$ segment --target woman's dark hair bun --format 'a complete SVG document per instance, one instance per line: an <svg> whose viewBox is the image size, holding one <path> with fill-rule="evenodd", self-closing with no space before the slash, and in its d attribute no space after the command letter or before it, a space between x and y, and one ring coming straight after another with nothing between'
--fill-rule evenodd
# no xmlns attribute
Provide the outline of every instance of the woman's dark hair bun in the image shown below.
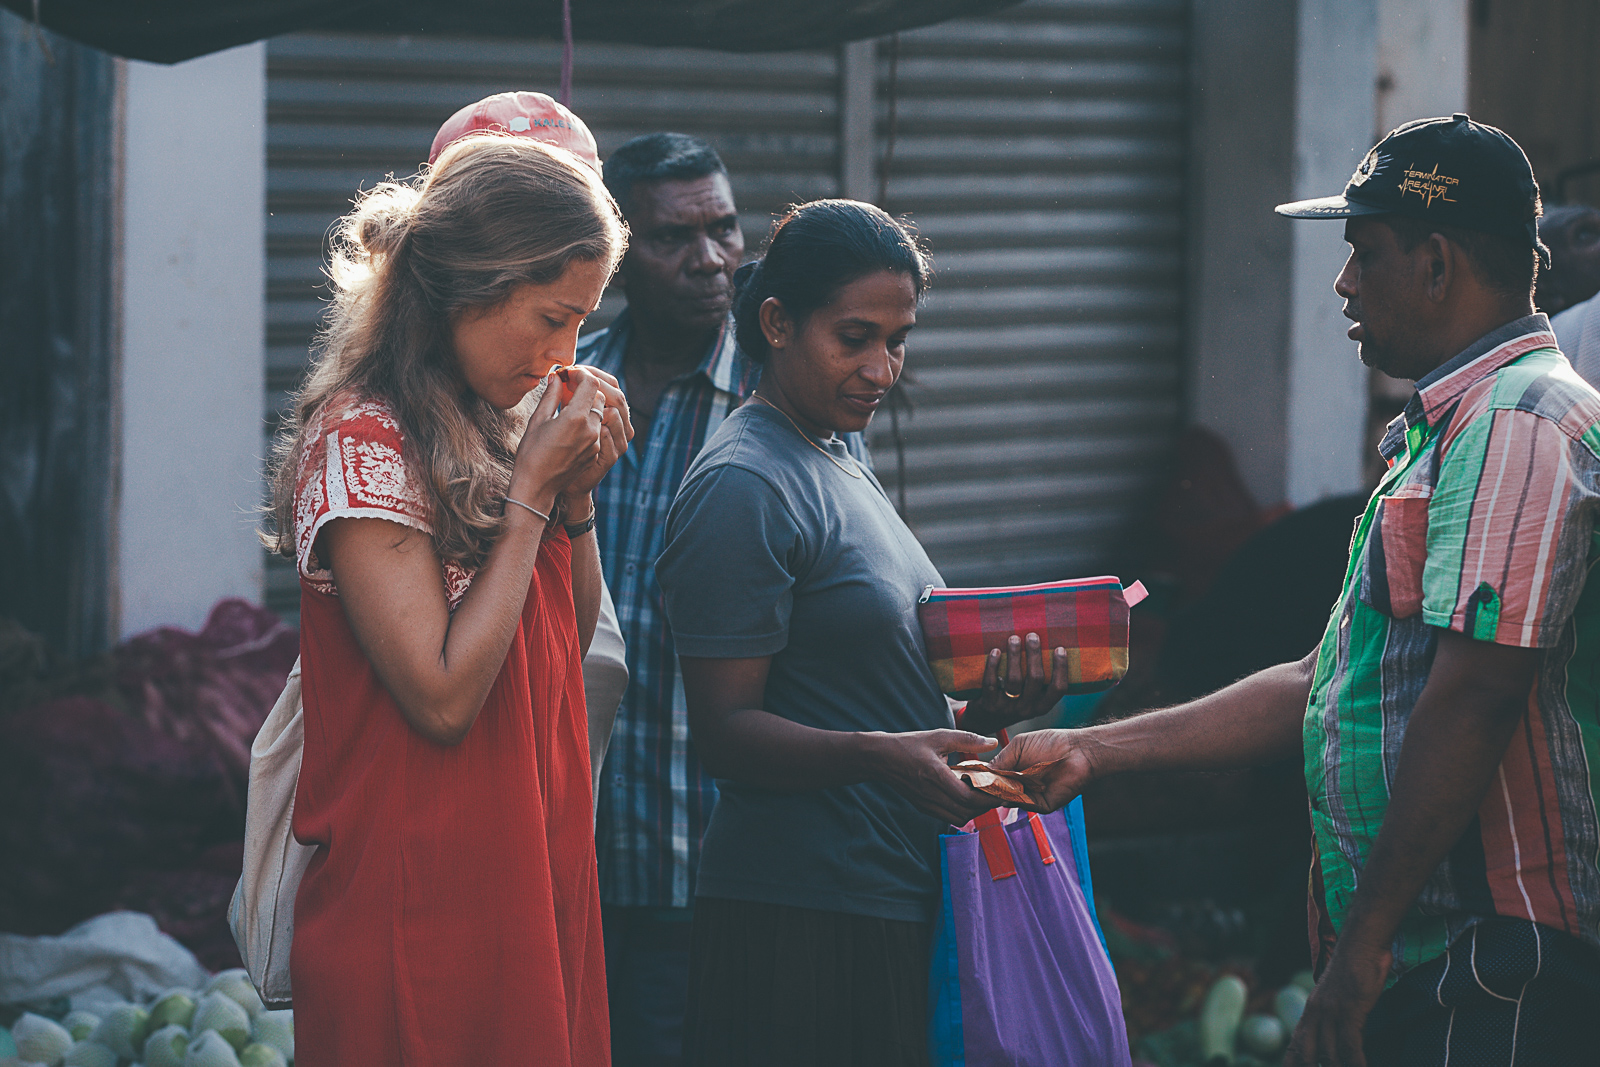
<svg viewBox="0 0 1600 1067"><path fill-rule="evenodd" d="M736 292L746 287L759 273L761 266L761 259L757 258L742 265L735 271L733 278Z"/></svg>
<svg viewBox="0 0 1600 1067"><path fill-rule="evenodd" d="M801 325L810 314L830 303L845 285L881 270L910 276L919 299L931 280L932 262L908 226L870 203L830 198L795 206L775 225L764 256L740 267L734 276L736 291L733 307L737 342L747 357L764 363L771 351L760 323L760 308L769 297L778 299L791 319Z"/></svg>

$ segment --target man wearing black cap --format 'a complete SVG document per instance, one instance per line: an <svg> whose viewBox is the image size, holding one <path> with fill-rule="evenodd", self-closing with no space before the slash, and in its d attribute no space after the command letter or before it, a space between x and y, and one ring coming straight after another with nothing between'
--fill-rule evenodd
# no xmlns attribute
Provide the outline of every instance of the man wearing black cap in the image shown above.
<svg viewBox="0 0 1600 1067"><path fill-rule="evenodd" d="M1600 1040L1600 582L1586 581L1600 557L1600 396L1574 373L1530 298L1540 259L1538 187L1522 150L1501 132L1462 115L1407 123L1369 151L1342 196L1279 206L1290 218L1343 218L1352 254L1335 282L1363 361L1418 388L1379 446L1390 467L1356 527L1345 585L1319 647L1301 661L1270 668L1189 704L1086 730L1024 734L997 761L1004 768L1062 760L1049 771L1052 804L1064 803L1095 778L1128 770L1220 769L1303 755L1317 855L1311 878L1313 949L1318 980L1286 1056L1290 1065L1562 1064L1594 1061Z"/></svg>

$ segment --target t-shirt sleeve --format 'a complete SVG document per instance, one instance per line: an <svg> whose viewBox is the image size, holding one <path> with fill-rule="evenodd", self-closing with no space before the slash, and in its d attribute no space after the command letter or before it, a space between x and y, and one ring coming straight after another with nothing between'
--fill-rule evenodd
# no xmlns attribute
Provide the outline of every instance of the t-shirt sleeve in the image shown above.
<svg viewBox="0 0 1600 1067"><path fill-rule="evenodd" d="M1423 617L1427 623L1478 639L1518 647L1548 647L1557 641L1583 590L1591 547L1596 499L1593 472L1584 473L1575 466L1577 444L1552 420L1524 410L1494 410L1474 420L1445 455L1429 506L1423 585Z"/></svg>
<svg viewBox="0 0 1600 1067"><path fill-rule="evenodd" d="M328 418L320 419L315 438L307 441L306 455L297 478L296 507L296 557L300 576L311 580L325 574L326 564L314 558L316 537L327 523L339 518L381 518L431 533L428 508L420 486L409 476L403 457L403 443L399 426L387 409L377 402L367 402Z"/></svg>
<svg viewBox="0 0 1600 1067"><path fill-rule="evenodd" d="M753 658L772 655L786 647L795 581L804 568L807 542L800 524L774 487L758 474L739 468L726 466L713 469L685 484L670 509L665 547L655 567L676 649L680 655L711 658Z"/></svg>

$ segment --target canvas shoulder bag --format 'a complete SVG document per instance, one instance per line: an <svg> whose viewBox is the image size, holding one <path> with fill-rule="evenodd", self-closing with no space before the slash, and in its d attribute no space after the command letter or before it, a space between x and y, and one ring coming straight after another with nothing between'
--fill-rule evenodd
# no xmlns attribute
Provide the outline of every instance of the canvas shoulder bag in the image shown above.
<svg viewBox="0 0 1600 1067"><path fill-rule="evenodd" d="M315 852L315 847L299 844L292 835L292 821L304 740L301 668L298 658L287 678L286 686L251 745L243 870L229 909L229 923L243 962L264 1001L271 1007L287 1007L292 1000L289 965L295 897L302 877Z"/></svg>

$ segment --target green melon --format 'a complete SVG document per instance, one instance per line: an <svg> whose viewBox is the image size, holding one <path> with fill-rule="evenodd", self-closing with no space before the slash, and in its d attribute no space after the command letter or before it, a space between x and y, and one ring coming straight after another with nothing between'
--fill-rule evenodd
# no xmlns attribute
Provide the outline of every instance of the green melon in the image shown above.
<svg viewBox="0 0 1600 1067"><path fill-rule="evenodd" d="M54 1067L60 1063L74 1043L69 1031L53 1020L31 1013L25 1013L13 1023L11 1034L16 1046L18 1058L26 1062L44 1064L48 1067Z"/></svg>
<svg viewBox="0 0 1600 1067"><path fill-rule="evenodd" d="M239 1061L242 1067L287 1067L287 1061L281 1052L272 1046L260 1043L252 1043L245 1046L239 1053Z"/></svg>
<svg viewBox="0 0 1600 1067"><path fill-rule="evenodd" d="M143 1053L145 1067L183 1067L187 1050L190 1042L190 1036L185 1028L176 1024L170 1024L152 1033L147 1039Z"/></svg>
<svg viewBox="0 0 1600 1067"><path fill-rule="evenodd" d="M64 1067L117 1067L118 1056L111 1048L99 1042L88 1040L76 1042L68 1052L63 1061Z"/></svg>
<svg viewBox="0 0 1600 1067"><path fill-rule="evenodd" d="M61 1020L61 1024L67 1029L75 1041L88 1040L101 1021L101 1016L87 1011L76 1010L69 1013Z"/></svg>
<svg viewBox="0 0 1600 1067"><path fill-rule="evenodd" d="M162 994L150 1008L149 1025L151 1032L170 1025L175 1025L186 1028L191 1024L196 1004L195 998L189 990L175 989Z"/></svg>
<svg viewBox="0 0 1600 1067"><path fill-rule="evenodd" d="M214 1030L207 1030L199 1035L188 1047L184 1062L184 1067L241 1067L234 1048L224 1037Z"/></svg>
<svg viewBox="0 0 1600 1067"><path fill-rule="evenodd" d="M252 1041L268 1045L277 1049L287 1061L293 1061L295 1053L293 1011L289 1009L264 1011L252 1020Z"/></svg>
<svg viewBox="0 0 1600 1067"><path fill-rule="evenodd" d="M212 978L205 988L206 993L221 993L236 1001L252 1016L264 1011L265 1007L246 970L237 968L220 972Z"/></svg>
<svg viewBox="0 0 1600 1067"><path fill-rule="evenodd" d="M214 1031L223 1036L236 1051L241 1048L249 1041L250 1019L246 1010L235 1001L221 992L212 992L204 995L197 1005L190 1028L191 1033L197 1037L207 1031Z"/></svg>
<svg viewBox="0 0 1600 1067"><path fill-rule="evenodd" d="M148 1031L149 1016L145 1009L127 1003L117 1005L103 1013L101 1021L91 1035L91 1040L108 1047L124 1060L137 1059L143 1047Z"/></svg>

